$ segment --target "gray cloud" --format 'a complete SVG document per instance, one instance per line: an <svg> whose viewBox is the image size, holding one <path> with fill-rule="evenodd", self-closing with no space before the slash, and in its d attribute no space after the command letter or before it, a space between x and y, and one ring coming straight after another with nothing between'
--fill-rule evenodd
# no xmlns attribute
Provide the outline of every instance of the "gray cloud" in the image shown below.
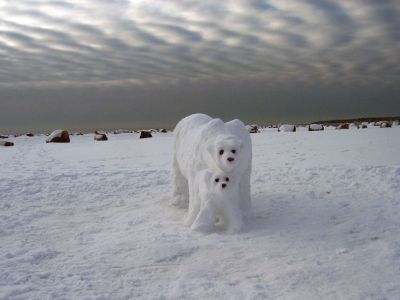
<svg viewBox="0 0 400 300"><path fill-rule="evenodd" d="M187 86L207 88L211 83L220 84L230 90L226 82L234 86L241 82L247 82L245 90L249 91L249 83L253 81L260 85L255 90L262 90L261 85L276 91L282 86L314 88L327 85L341 88L375 86L378 91L397 86L400 73L400 2L387 0L378 1L256 0L199 1L185 0L134 0L97 1L81 0L20 0L22 1L0 1L0 99L11 99L9 91L32 90L32 100L38 88L48 95L54 95L53 90L58 88L60 94L68 89L132 88L131 93L137 98L159 97L152 93L142 93L142 89L162 91L167 88L172 102L174 88L187 90ZM209 94L210 101L221 98L214 86L215 94ZM92 96L86 93L88 101L98 95L94 91Z"/></svg>
<svg viewBox="0 0 400 300"><path fill-rule="evenodd" d="M230 78L233 72L237 78L246 78L256 75L268 79L277 77L288 80L305 77L316 81L333 80L341 71L347 80L362 81L380 71L379 77L392 82L398 74L386 71L399 57L399 3L389 1L332 1L283 1L279 0L233 1L216 2L212 1L68 1L7 1L1 4L0 51L10 58L2 63L2 68L7 68L8 72L0 77L0 83L24 84L69 82L73 83L114 82L130 80L142 84L194 79ZM39 64L41 69L33 76L29 75ZM369 67L371 62L381 62L380 66L376 63Z"/></svg>

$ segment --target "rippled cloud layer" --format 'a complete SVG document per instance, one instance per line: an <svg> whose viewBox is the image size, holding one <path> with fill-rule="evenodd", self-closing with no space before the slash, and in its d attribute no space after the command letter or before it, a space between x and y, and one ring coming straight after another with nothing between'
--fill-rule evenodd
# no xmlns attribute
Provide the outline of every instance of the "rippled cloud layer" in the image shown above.
<svg viewBox="0 0 400 300"><path fill-rule="evenodd" d="M272 84L295 82L306 84L313 83L374 83L397 84L400 73L400 2L385 0L320 1L314 0L252 0L200 1L178 0L97 0L21 0L17 1L0 1L0 86L36 85L120 85L127 84L143 86L150 84L227 80L256 79Z"/></svg>

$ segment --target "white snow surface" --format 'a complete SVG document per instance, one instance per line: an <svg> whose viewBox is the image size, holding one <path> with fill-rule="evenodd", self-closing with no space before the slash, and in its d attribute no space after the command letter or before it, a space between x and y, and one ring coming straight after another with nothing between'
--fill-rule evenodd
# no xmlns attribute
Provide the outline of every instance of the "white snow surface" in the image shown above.
<svg viewBox="0 0 400 300"><path fill-rule="evenodd" d="M288 135L267 131L253 135L252 211L254 216L240 234L231 235L218 232L207 235L190 231L183 221L186 211L168 206L171 191L172 134L155 134L154 138L139 140L132 134L110 135L107 144L93 141L93 135L73 136L69 144L45 144L45 136L10 138L16 146L0 148L0 299L264 299L398 299L400 292L400 127L357 130L330 130L315 132L302 131Z"/></svg>

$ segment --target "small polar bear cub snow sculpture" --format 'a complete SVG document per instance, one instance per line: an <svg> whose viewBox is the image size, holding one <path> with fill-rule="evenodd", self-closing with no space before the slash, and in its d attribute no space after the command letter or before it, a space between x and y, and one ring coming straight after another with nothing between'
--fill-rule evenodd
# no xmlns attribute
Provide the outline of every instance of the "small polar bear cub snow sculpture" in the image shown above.
<svg viewBox="0 0 400 300"><path fill-rule="evenodd" d="M192 188L193 196L189 203L189 210L186 222L193 230L206 233L214 230L217 228L225 230L229 233L236 233L240 231L243 225L243 217L239 202L239 186L235 178L224 173L216 173L209 170L204 170L197 173L194 180Z"/></svg>
<svg viewBox="0 0 400 300"><path fill-rule="evenodd" d="M243 216L248 217L250 214L250 184L252 153L251 137L245 126L241 121L236 119L226 123L219 119L214 119L204 114L193 114L181 120L175 128L174 133L173 184L173 196L171 204L183 207L186 207L192 200L194 193L192 189L195 178L202 170L213 170L238 179L236 183L239 196L239 205Z"/></svg>

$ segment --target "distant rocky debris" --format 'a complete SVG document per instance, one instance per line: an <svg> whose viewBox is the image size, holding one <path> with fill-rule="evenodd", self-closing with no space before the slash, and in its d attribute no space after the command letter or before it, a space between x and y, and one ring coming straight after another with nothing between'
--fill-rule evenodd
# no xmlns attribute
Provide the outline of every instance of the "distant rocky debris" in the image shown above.
<svg viewBox="0 0 400 300"><path fill-rule="evenodd" d="M133 132L131 130L123 129L118 129L114 131L114 134L131 133Z"/></svg>
<svg viewBox="0 0 400 300"><path fill-rule="evenodd" d="M383 121L379 122L379 125L376 125L382 128L388 128L392 127L392 126L391 122L387 121Z"/></svg>
<svg viewBox="0 0 400 300"><path fill-rule="evenodd" d="M309 125L308 126L308 131L320 131L324 130L324 126L321 124L311 124Z"/></svg>
<svg viewBox="0 0 400 300"><path fill-rule="evenodd" d="M108 139L106 134L104 133L98 133L94 135L94 140L99 141L107 141Z"/></svg>
<svg viewBox="0 0 400 300"><path fill-rule="evenodd" d="M339 124L336 128L337 129L349 129L349 124L347 123L343 123Z"/></svg>
<svg viewBox="0 0 400 300"><path fill-rule="evenodd" d="M0 139L5 139L9 137L9 136L4 135L0 135Z"/></svg>
<svg viewBox="0 0 400 300"><path fill-rule="evenodd" d="M400 120L400 116L396 116L392 117L365 117L359 118L345 119L327 120L317 121L313 123L317 123L325 125L331 125L336 126L343 123L354 123L358 124L363 123L367 123L367 124L380 122L385 121L389 122L398 121Z"/></svg>
<svg viewBox="0 0 400 300"><path fill-rule="evenodd" d="M287 124L283 124L278 127L278 132L296 132L296 127L295 125Z"/></svg>
<svg viewBox="0 0 400 300"><path fill-rule="evenodd" d="M33 137L35 135L32 133L26 133L25 135L29 137Z"/></svg>
<svg viewBox="0 0 400 300"><path fill-rule="evenodd" d="M147 130L142 130L140 131L139 132L139 137L140 139L147 138L151 138L152 136L151 132Z"/></svg>
<svg viewBox="0 0 400 300"><path fill-rule="evenodd" d="M358 124L354 123L350 123L349 125L349 129L358 129L359 128Z"/></svg>
<svg viewBox="0 0 400 300"><path fill-rule="evenodd" d="M46 140L46 143L69 143L70 141L70 139L68 131L64 130L55 130L50 134Z"/></svg>
<svg viewBox="0 0 400 300"><path fill-rule="evenodd" d="M0 146L6 146L6 147L10 146L14 146L14 143L13 142L5 141L0 141Z"/></svg>
<svg viewBox="0 0 400 300"><path fill-rule="evenodd" d="M159 132L162 133L167 133L167 130L165 129L159 129Z"/></svg>

